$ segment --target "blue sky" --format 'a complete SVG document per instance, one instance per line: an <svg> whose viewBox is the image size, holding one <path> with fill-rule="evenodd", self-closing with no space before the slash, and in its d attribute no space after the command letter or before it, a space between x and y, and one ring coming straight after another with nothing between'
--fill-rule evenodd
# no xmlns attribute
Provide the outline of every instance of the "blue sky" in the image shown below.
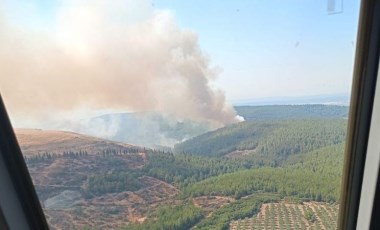
<svg viewBox="0 0 380 230"><path fill-rule="evenodd" d="M170 9L174 12L179 24L183 27L192 29L198 32L201 46L211 57L212 63L221 67L223 71L215 84L226 91L227 97L234 100L262 97L298 96L309 95L346 93L350 92L356 38L359 7L359 1L344 0L343 13L339 14L329 15L327 11L327 1L286 0L240 1L171 1L154 1L154 7ZM340 6L337 1L337 11Z"/></svg>
<svg viewBox="0 0 380 230"><path fill-rule="evenodd" d="M289 0L223 1L211 0L179 1L155 0L150 4L157 9L170 10L175 16L177 22L181 28L189 29L197 32L201 49L210 57L212 65L219 67L222 71L217 79L213 84L215 88L220 88L226 92L227 99L233 102L254 98L300 96L349 93L351 84L356 37L359 6L359 1L345 0L343 12L339 14L329 15L327 11L327 1L303 0ZM56 10L60 5L58 1L39 0L29 1L11 1L7 0L4 7L7 14L8 20L23 27L42 28L52 26Z"/></svg>

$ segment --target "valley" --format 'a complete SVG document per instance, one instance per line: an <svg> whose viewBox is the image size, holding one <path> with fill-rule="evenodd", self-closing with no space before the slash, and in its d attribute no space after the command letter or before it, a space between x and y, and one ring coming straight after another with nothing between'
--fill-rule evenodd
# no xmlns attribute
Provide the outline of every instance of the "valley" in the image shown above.
<svg viewBox="0 0 380 230"><path fill-rule="evenodd" d="M344 117L344 108L336 107L292 106L279 108L283 112L278 115L266 115L268 110L272 114L276 114L273 107L254 107L242 109L244 114L262 114L260 119L252 119L198 135L175 145L172 151L154 149L134 144L118 142L71 132L19 129L15 130L38 195L51 229L267 229L334 229L339 207L340 186L347 121Z"/></svg>

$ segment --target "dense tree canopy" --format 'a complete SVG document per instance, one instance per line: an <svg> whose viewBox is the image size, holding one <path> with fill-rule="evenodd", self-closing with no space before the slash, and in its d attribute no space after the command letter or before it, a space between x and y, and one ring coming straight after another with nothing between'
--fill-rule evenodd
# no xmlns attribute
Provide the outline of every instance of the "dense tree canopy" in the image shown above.
<svg viewBox="0 0 380 230"><path fill-rule="evenodd" d="M250 150L254 149L258 155L262 155L268 158L274 159L278 162L284 160L288 155L302 152L306 152L326 146L340 143L344 141L346 136L346 120L342 119L308 119L304 120L266 121L257 121L243 122L225 127L205 134L176 145L175 150L176 153L184 153L205 156L222 156L237 150Z"/></svg>
<svg viewBox="0 0 380 230"><path fill-rule="evenodd" d="M190 185L183 190L184 196L218 195L233 196L237 198L259 192L264 192L280 194L284 196L294 196L318 201L335 202L339 200L343 153L343 144L324 148L310 153L305 153L305 156L300 158L299 162L290 161L286 167L265 167L256 169L244 170L209 178L199 182Z"/></svg>
<svg viewBox="0 0 380 230"><path fill-rule="evenodd" d="M233 172L239 170L251 168L251 163L243 159L232 159L208 157L194 156L182 154L162 153L152 153L147 156L148 161L143 170L149 175L166 181L175 183L178 185L185 185L207 178L207 177L219 175L224 173Z"/></svg>
<svg viewBox="0 0 380 230"><path fill-rule="evenodd" d="M168 206L162 207L156 212L151 215L148 221L147 221L142 224L133 224L126 227L125 229L132 230L178 230L189 229L203 217L202 210L189 203L173 206Z"/></svg>

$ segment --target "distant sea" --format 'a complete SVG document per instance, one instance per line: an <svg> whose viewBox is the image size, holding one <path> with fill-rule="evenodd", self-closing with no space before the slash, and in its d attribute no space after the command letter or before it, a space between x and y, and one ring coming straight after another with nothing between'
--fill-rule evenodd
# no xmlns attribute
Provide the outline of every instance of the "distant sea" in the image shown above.
<svg viewBox="0 0 380 230"><path fill-rule="evenodd" d="M247 106L270 105L289 105L312 104L316 104L337 105L348 106L350 99L350 94L346 93L343 94L324 95L302 96L298 97L273 97L261 98L247 99L232 101L233 106Z"/></svg>

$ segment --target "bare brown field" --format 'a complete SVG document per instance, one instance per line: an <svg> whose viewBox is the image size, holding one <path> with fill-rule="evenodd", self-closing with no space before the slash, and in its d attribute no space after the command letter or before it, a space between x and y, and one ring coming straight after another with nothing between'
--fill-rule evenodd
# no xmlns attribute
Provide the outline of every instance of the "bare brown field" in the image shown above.
<svg viewBox="0 0 380 230"><path fill-rule="evenodd" d="M105 139L98 138L76 133L72 132L62 131L49 130L31 129L15 129L15 133L20 146L22 151L25 156L30 156L40 154L47 152L52 153L61 154L65 151L71 151L75 152L82 151L86 151L90 154L101 153L104 149L111 148L117 149L122 148L135 147L135 146L123 143L110 141Z"/></svg>

